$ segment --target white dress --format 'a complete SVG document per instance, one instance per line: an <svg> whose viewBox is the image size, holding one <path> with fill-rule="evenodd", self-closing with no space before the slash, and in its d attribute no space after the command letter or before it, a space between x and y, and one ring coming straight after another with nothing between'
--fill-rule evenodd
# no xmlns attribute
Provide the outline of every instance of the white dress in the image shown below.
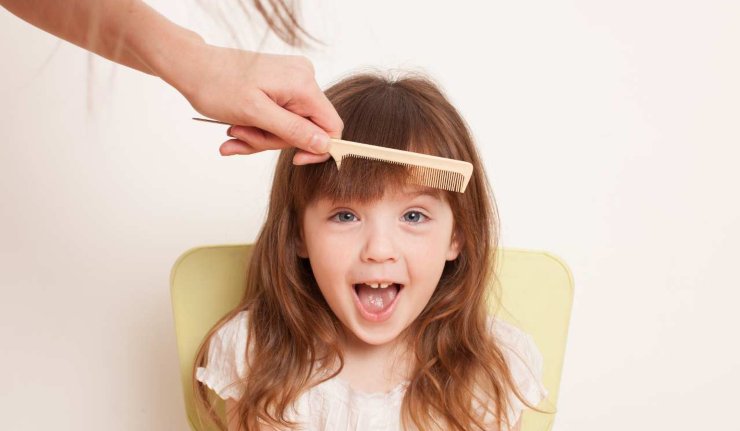
<svg viewBox="0 0 740 431"><path fill-rule="evenodd" d="M294 409L286 415L292 420L302 424L305 431L402 431L400 418L401 404L408 382L403 382L388 392L368 393L352 389L348 383L339 377L335 377L305 391L295 403ZM246 365L247 311L242 311L218 330L210 340L207 365L196 370L196 378L212 389L223 399L231 398L238 401L244 390L239 381L246 375ZM488 324L502 344L503 352L518 388L529 404L536 405L548 394L542 382L542 357L531 336L507 322L489 316ZM511 402L507 415L511 423L515 424L525 405L512 393L509 398Z"/></svg>

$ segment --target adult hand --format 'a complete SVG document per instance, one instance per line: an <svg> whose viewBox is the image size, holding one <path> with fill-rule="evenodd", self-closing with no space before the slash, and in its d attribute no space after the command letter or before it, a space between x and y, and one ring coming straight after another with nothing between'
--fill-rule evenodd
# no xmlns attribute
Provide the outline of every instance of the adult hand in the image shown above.
<svg viewBox="0 0 740 431"><path fill-rule="evenodd" d="M198 112L208 117L234 125L226 133L233 138L221 144L220 151L221 155L251 154L266 150L294 147L299 149L293 159L294 165L326 161L331 156L327 153L329 137L341 138L343 124L337 112L316 83L313 66L306 57L267 54L213 46L201 42L191 49L184 51L183 66L172 77L162 77L181 92Z"/></svg>

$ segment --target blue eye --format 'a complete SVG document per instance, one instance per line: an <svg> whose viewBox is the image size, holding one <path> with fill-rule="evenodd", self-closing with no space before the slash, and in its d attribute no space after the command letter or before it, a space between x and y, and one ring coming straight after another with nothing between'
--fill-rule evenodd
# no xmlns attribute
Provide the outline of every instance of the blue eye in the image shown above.
<svg viewBox="0 0 740 431"><path fill-rule="evenodd" d="M424 222L428 220L428 217L419 211L409 211L403 215L403 221L407 222L411 224L419 224ZM340 211L332 216L331 220L341 223L346 223L350 222L357 221L357 217L352 212L346 211Z"/></svg>
<svg viewBox="0 0 740 431"><path fill-rule="evenodd" d="M420 212L418 211L410 211L406 213L405 212L403 219L407 222L414 224L422 223L422 221L420 220L428 219L428 217Z"/></svg>
<svg viewBox="0 0 740 431"><path fill-rule="evenodd" d="M356 216L350 212L346 211L341 211L337 213L332 217L332 220L337 221L341 223L354 221L356 220Z"/></svg>

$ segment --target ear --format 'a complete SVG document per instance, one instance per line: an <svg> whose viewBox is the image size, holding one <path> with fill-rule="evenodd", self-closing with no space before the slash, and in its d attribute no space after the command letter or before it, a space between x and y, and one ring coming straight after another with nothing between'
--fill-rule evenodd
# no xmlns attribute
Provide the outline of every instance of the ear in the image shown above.
<svg viewBox="0 0 740 431"><path fill-rule="evenodd" d="M461 236L458 230L456 228L453 233L449 247L446 254L446 260L450 261L454 261L459 256L460 250L462 245L460 240Z"/></svg>

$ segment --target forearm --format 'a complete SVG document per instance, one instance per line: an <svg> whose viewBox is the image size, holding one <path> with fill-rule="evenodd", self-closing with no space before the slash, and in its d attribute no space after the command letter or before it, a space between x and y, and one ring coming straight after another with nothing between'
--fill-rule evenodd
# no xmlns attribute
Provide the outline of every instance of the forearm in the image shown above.
<svg viewBox="0 0 740 431"><path fill-rule="evenodd" d="M182 55L182 51L204 41L197 34L173 23L140 0L0 0L0 4L22 19L48 32L106 58L149 74L161 77L171 83L174 79L172 75L178 55Z"/></svg>

